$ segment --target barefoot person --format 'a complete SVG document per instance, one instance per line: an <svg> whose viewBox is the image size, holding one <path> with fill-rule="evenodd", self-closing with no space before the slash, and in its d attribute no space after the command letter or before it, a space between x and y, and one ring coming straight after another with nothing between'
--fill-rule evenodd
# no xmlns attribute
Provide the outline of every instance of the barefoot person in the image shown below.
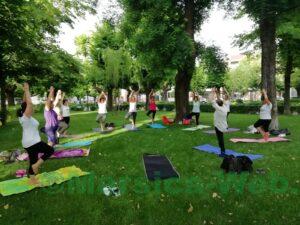
<svg viewBox="0 0 300 225"><path fill-rule="evenodd" d="M271 122L271 116L272 104L269 99L265 90L264 88L262 91L261 102L262 100L262 105L260 109L260 118L254 125L254 126L262 135L265 141L267 141L269 137L269 126Z"/></svg>
<svg viewBox="0 0 300 225"><path fill-rule="evenodd" d="M151 120L152 124L154 123L156 112L156 108L157 108L155 100L154 91L153 89L152 89L149 95L149 110L146 115L147 115L149 118L151 113L152 114L151 116Z"/></svg>
<svg viewBox="0 0 300 225"><path fill-rule="evenodd" d="M45 142L41 141L41 137L40 137L38 128L39 124L37 120L32 117L33 111L33 107L29 90L29 86L26 82L24 85L24 95L23 102L21 105L21 109L17 110L17 115L20 123L23 129L22 140L22 144L24 148L27 152L29 157L29 167L28 174L32 177L38 173L39 168L43 163L46 160L52 155L54 151L53 147L49 146ZM38 155L39 153L43 153L43 155L39 160Z"/></svg>
<svg viewBox="0 0 300 225"><path fill-rule="evenodd" d="M193 107L192 111L190 115L190 117L191 119L194 115L196 120L196 125L199 125L200 109L200 100L199 95L195 92L193 92Z"/></svg>
<svg viewBox="0 0 300 225"><path fill-rule="evenodd" d="M224 157L226 156L225 152L224 137L224 133L227 129L228 128L227 121L227 117L228 109L226 105L224 104L223 100L220 99L220 96L217 90L214 87L213 92L214 99L212 105L213 106L215 110L214 115L214 122L215 130L218 142L221 152L219 155L220 157Z"/></svg>
<svg viewBox="0 0 300 225"><path fill-rule="evenodd" d="M106 94L102 91L99 96L98 99L98 114L96 120L99 124L100 125L100 129L102 132L104 131L106 118L107 112L107 98Z"/></svg>
<svg viewBox="0 0 300 225"><path fill-rule="evenodd" d="M130 87L131 92L129 98L129 110L125 117L125 119L129 119L130 120L132 124L132 126L133 130L136 126L137 109L137 102L139 90L135 91Z"/></svg>
<svg viewBox="0 0 300 225"><path fill-rule="evenodd" d="M53 102L54 96L54 88L51 86L50 88L48 97L45 104L44 117L46 122L45 127L45 132L48 138L48 144L51 146L58 144L57 131L59 122L57 113L54 110L54 108L57 104L59 100L59 97L61 93L60 90L57 93L57 95L54 101Z"/></svg>

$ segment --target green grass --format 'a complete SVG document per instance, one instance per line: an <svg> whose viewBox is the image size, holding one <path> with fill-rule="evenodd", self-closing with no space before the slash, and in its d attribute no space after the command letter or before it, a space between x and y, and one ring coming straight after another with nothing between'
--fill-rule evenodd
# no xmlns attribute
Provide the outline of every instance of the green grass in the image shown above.
<svg viewBox="0 0 300 225"><path fill-rule="evenodd" d="M224 175L219 168L221 159L213 155L193 150L193 146L209 143L213 145L217 145L216 137L205 134L201 131L193 132L184 132L181 125L159 130L146 128L147 119L143 112L139 112L138 119L141 131L137 132L125 132L121 129L107 135L102 135L91 147L90 157L69 159L49 160L43 166L42 171L51 171L68 166L75 165L85 171L93 172L91 176L82 177L62 184L50 187L37 189L22 194L5 197L0 197L0 225L63 224L77 225L88 224L131 224L138 225L153 224L157 225L192 224L270 224L274 225L291 224L299 224L300 219L299 210L299 180L300 132L299 128L300 117L292 116L280 116L280 124L282 128L289 128L292 134L289 138L293 141L286 143L246 144L236 144L229 142L229 138L257 136L240 133L225 134L226 148L242 152L247 152L263 154L264 158L254 162L254 169L263 168L268 172L264 175L244 173L240 175L230 174ZM180 179L171 179L163 181L148 182L145 176L142 158L142 153L157 153L167 155L180 174ZM18 122L14 120L5 127L0 128L0 150L20 148L21 130ZM90 113L76 113L72 115L70 133L77 134L90 132L95 125L96 112ZM254 115L246 115L230 114L230 126L243 129L253 123L258 117ZM28 167L26 163L15 163L8 165L0 164L0 181L13 178L15 170ZM117 198L103 196L102 189L105 185L120 185L122 195ZM124 113L109 113L108 120L120 127L123 123ZM203 124L212 124L212 114L203 113L200 119ZM35 115L43 125L42 115ZM193 207L192 212L188 212L191 203ZM161 117L162 113L158 113L157 119ZM8 203L10 208L3 209Z"/></svg>

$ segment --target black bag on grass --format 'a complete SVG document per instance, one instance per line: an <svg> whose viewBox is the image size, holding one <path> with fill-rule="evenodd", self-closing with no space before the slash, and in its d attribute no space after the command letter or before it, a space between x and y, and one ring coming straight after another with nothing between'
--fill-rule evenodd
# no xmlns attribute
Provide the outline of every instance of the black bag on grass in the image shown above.
<svg viewBox="0 0 300 225"><path fill-rule="evenodd" d="M253 162L252 161L249 157L245 156L238 156L236 157L232 155L227 155L229 156L225 156L221 165L220 168L224 170L226 173L231 172L241 173L243 171L248 171L249 173L253 171L253 167L252 166Z"/></svg>

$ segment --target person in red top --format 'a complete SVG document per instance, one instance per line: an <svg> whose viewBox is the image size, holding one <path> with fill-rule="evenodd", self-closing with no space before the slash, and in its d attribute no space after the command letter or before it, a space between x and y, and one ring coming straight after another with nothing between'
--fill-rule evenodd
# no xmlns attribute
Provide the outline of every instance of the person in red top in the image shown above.
<svg viewBox="0 0 300 225"><path fill-rule="evenodd" d="M153 125L155 117L156 113L156 109L157 107L156 105L154 93L153 89L152 89L149 95L149 110L146 115L147 115L149 118L151 113L152 114L151 121Z"/></svg>

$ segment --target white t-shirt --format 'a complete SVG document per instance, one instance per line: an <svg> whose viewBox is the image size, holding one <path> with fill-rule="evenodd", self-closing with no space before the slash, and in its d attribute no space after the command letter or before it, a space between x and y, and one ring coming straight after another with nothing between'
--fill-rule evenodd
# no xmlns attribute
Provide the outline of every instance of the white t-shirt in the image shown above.
<svg viewBox="0 0 300 225"><path fill-rule="evenodd" d="M200 113L200 101L193 101L193 107L192 112L195 113Z"/></svg>
<svg viewBox="0 0 300 225"><path fill-rule="evenodd" d="M226 101L224 101L224 103L227 108L228 112L230 112L230 106L231 102L228 100Z"/></svg>
<svg viewBox="0 0 300 225"><path fill-rule="evenodd" d="M228 128L227 119L228 108L226 104L223 104L223 106L219 106L216 102L215 100L212 105L215 109L214 116L214 126L218 128L221 132L225 132L227 129Z"/></svg>
<svg viewBox="0 0 300 225"><path fill-rule="evenodd" d="M263 104L260 109L260 119L266 120L270 120L271 118L272 103L268 104Z"/></svg>
<svg viewBox="0 0 300 225"><path fill-rule="evenodd" d="M69 117L70 115L70 110L69 106L62 105L61 109L62 111L62 116L65 117Z"/></svg>
<svg viewBox="0 0 300 225"><path fill-rule="evenodd" d="M32 117L29 118L24 115L21 117L19 117L19 121L23 129L22 140L22 144L24 148L27 148L32 146L40 142L41 140L38 129L39 123L37 120Z"/></svg>
<svg viewBox="0 0 300 225"><path fill-rule="evenodd" d="M137 106L137 102L129 102L129 112L136 112L137 111L137 107L135 106Z"/></svg>
<svg viewBox="0 0 300 225"><path fill-rule="evenodd" d="M102 103L99 102L98 105L98 114L106 114L107 113L106 104L107 104L106 101Z"/></svg>

